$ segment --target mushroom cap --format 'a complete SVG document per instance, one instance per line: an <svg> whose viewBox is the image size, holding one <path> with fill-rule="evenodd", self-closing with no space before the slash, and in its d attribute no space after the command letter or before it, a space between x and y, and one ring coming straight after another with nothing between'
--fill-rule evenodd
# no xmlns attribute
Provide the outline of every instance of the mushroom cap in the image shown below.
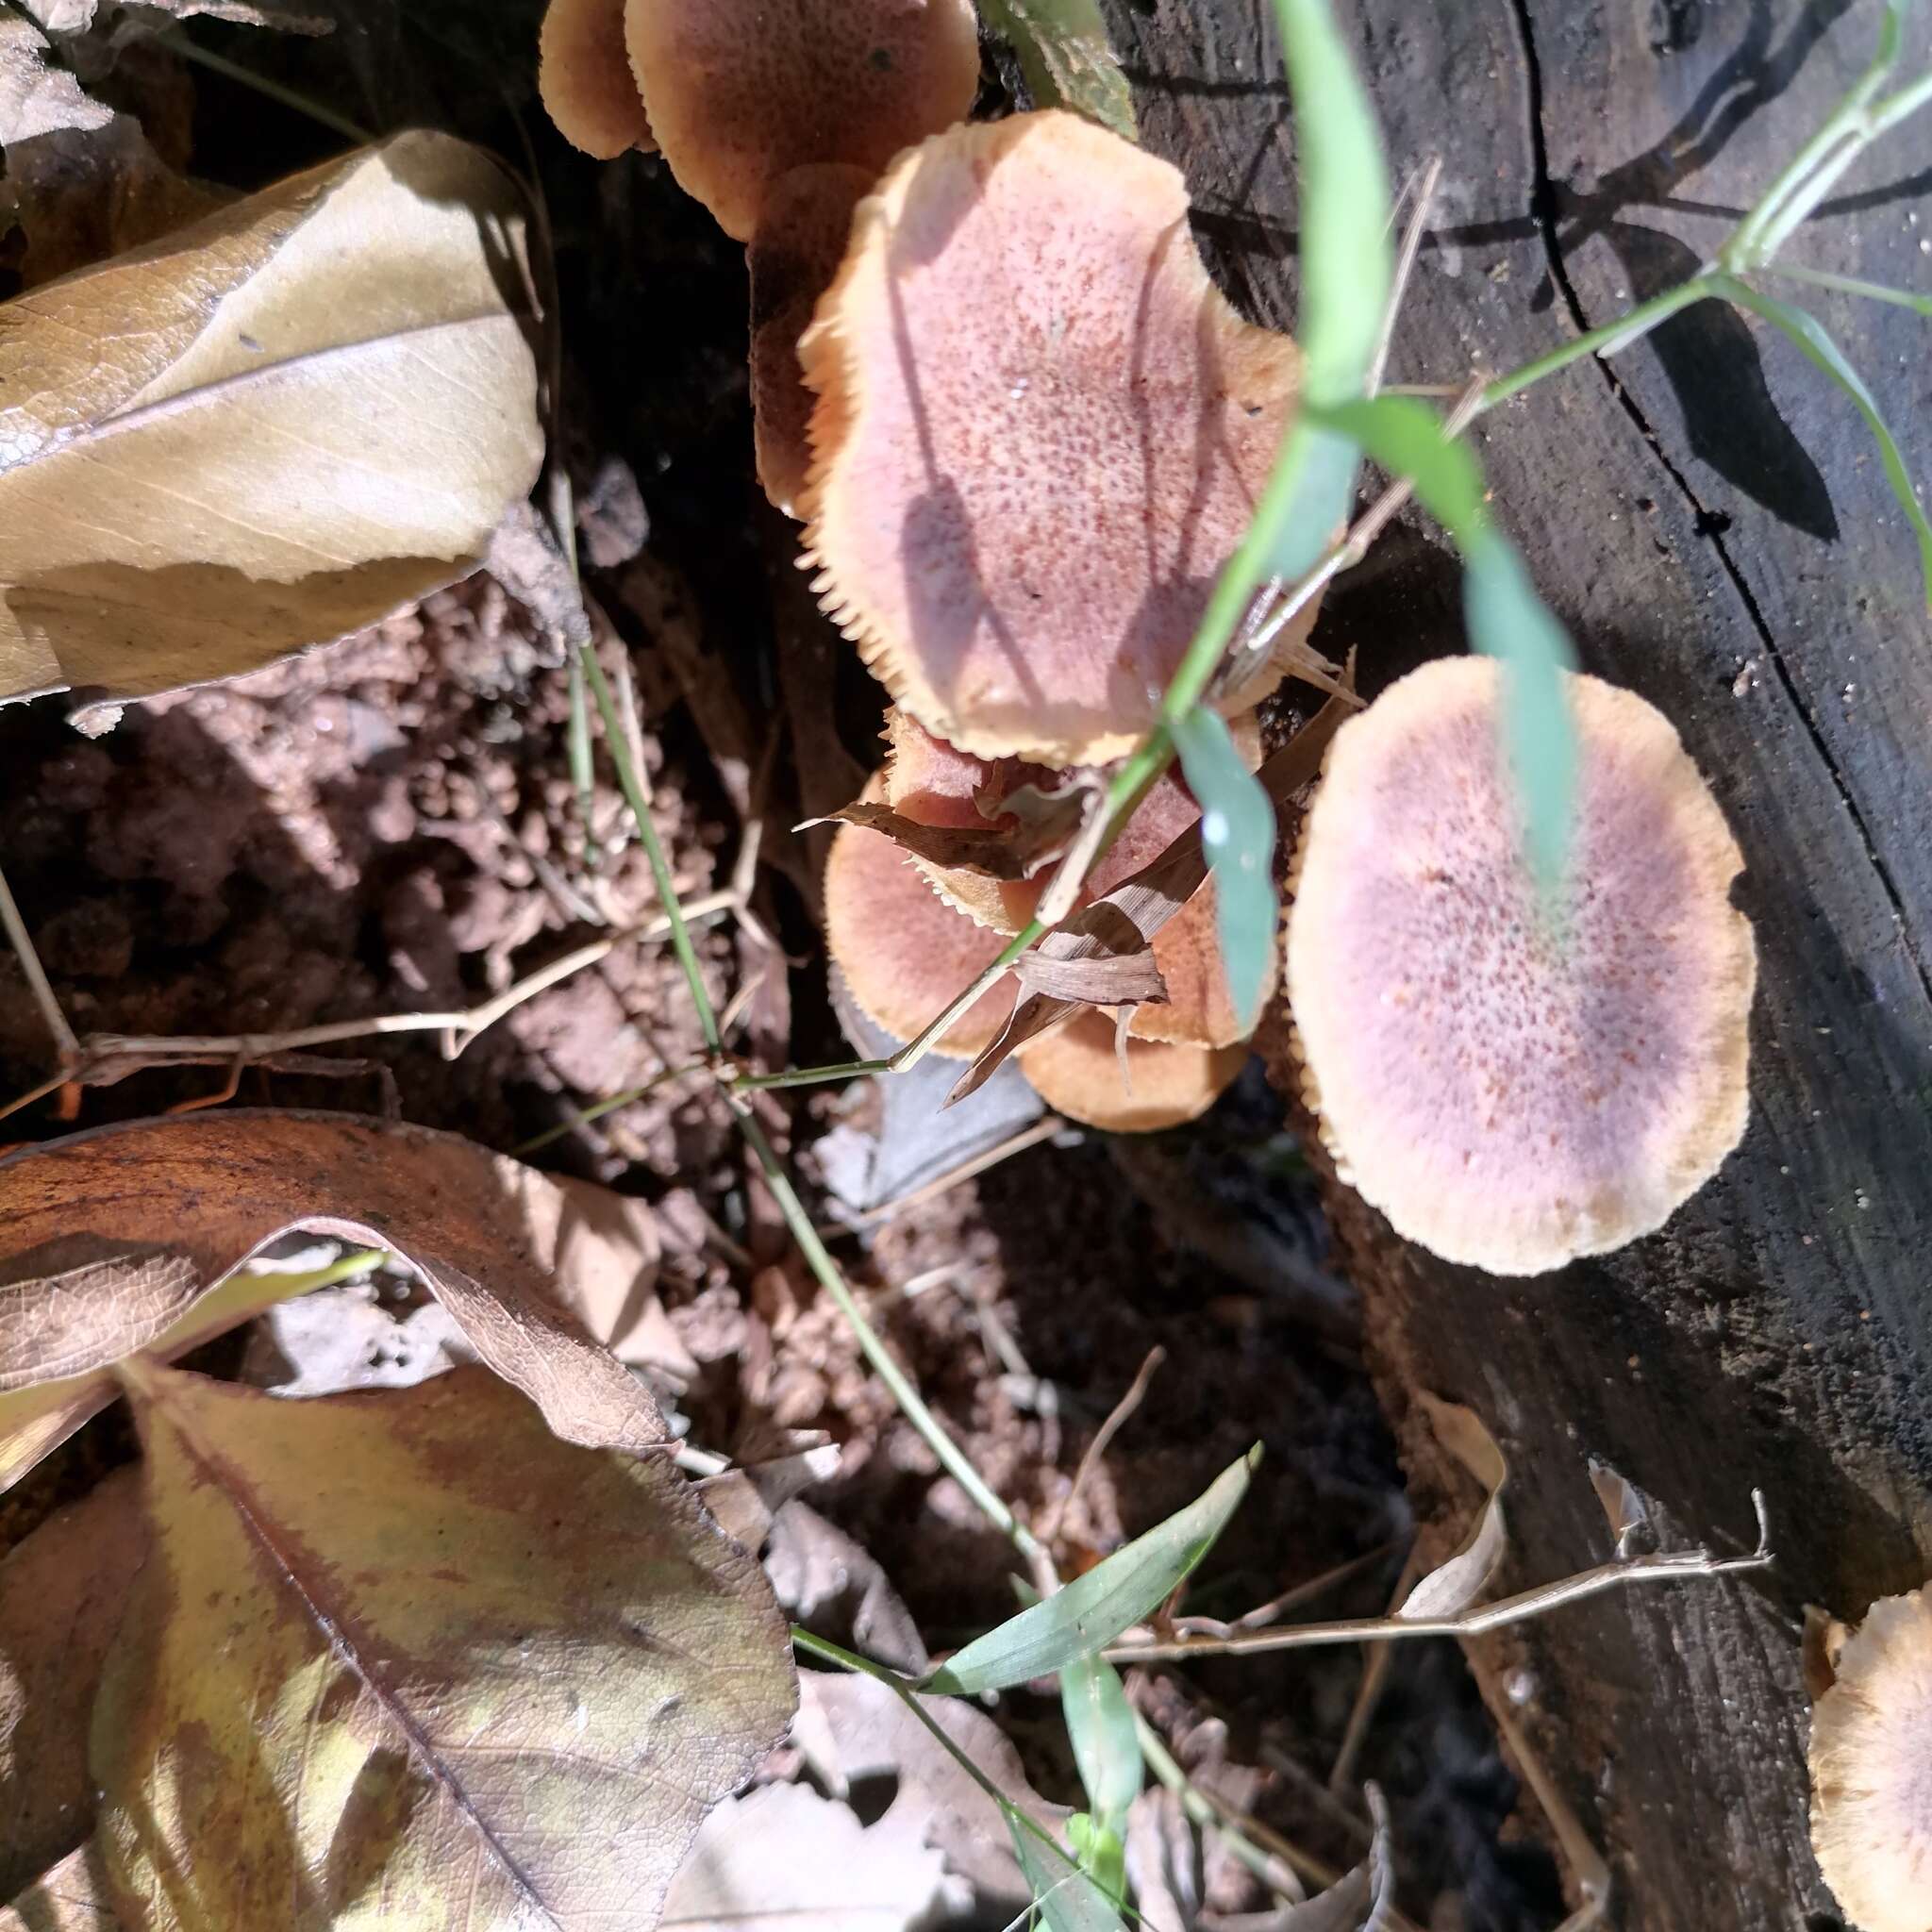
<svg viewBox="0 0 1932 1932"><path fill-rule="evenodd" d="M675 178L736 240L748 241L759 224L772 185L795 167L821 162L851 163L874 177L899 151L962 118L973 107L979 76L977 21L973 0L791 0L780 8L763 0L628 0L625 22L630 59L657 141Z"/></svg>
<svg viewBox="0 0 1932 1932"><path fill-rule="evenodd" d="M1743 858L1671 723L1640 697L1590 677L1565 676L1579 750L1570 881L1555 922L1524 862L1516 801L1501 758L1498 716L1503 676L1492 659L1437 659L1400 681L1338 732L1299 846L1289 929L1286 989L1305 1068L1305 1089L1343 1176L1403 1234L1448 1259L1505 1274L1535 1274L1650 1233L1707 1179L1740 1138L1748 1115L1747 1034L1756 962L1750 924L1728 902Z"/></svg>
<svg viewBox="0 0 1932 1932"><path fill-rule="evenodd" d="M948 129L899 159L858 212L847 259L799 348L808 381L816 391L806 543L824 602L902 706L937 737L978 757L1024 756L1058 767L1123 757L1155 721L1159 696L1199 625L1214 580L1244 534L1296 402L1301 358L1291 339L1243 323L1208 277L1190 236L1186 185L1177 170L1077 116L1054 110ZM1253 706L1282 675L1265 659L1223 702L1229 714ZM1281 645L1291 650L1313 620L1311 606Z"/></svg>
<svg viewBox="0 0 1932 1932"><path fill-rule="evenodd" d="M1876 1603L1838 1659L1836 1681L1815 1707L1811 1728L1812 1840L1821 1869L1844 1915L1866 1932L1932 1932L1932 1592L1924 1590Z"/></svg>
<svg viewBox="0 0 1932 1932"><path fill-rule="evenodd" d="M1089 1009L1021 1049L1017 1057L1032 1086L1058 1113L1117 1133L1152 1131L1191 1121L1206 1111L1239 1074L1248 1056L1245 1046L1218 1049L1129 1038L1126 1045L1130 1085L1123 1080L1117 1053L1115 1025L1111 1014Z"/></svg>
<svg viewBox="0 0 1932 1932"><path fill-rule="evenodd" d="M1129 1029L1136 1038L1223 1047L1246 1037L1227 986L1219 942L1214 885L1209 881L1156 933L1152 949L1169 991L1166 1003L1139 1006ZM974 758L935 738L896 706L888 714L887 804L921 824L976 828L1000 823L980 813L975 796L990 789L1004 794L1028 783L1051 785L1057 774L1016 759L987 760ZM1176 763L1163 773L1089 876L1080 904L1104 895L1158 857L1201 815ZM943 867L917 858L914 862L948 904L1006 935L1018 932L1034 915L1052 872L1023 881L997 880L962 867ZM1231 722L1232 740L1252 771L1261 762L1259 718L1251 712Z"/></svg>
<svg viewBox="0 0 1932 1932"><path fill-rule="evenodd" d="M575 147L595 158L608 159L635 147L648 151L655 146L650 124L625 48L625 0L550 0L541 29L538 84L543 106L557 127Z"/></svg>
<svg viewBox="0 0 1932 1932"><path fill-rule="evenodd" d="M844 257L856 206L870 188L873 176L864 170L838 162L794 168L772 186L759 224L746 249L750 279L750 375L758 475L769 501L789 515L805 488L809 463L808 421L814 398L805 385L797 355L798 340Z"/></svg>
<svg viewBox="0 0 1932 1932"><path fill-rule="evenodd" d="M901 1041L912 1038L998 955L1002 939L947 906L886 836L854 824L841 824L830 843L824 882L824 927L828 950L858 1007L875 1024ZM1007 1024L1014 1003L1014 982L1009 974L982 995L932 1049L947 1057L972 1058L992 1042Z"/></svg>

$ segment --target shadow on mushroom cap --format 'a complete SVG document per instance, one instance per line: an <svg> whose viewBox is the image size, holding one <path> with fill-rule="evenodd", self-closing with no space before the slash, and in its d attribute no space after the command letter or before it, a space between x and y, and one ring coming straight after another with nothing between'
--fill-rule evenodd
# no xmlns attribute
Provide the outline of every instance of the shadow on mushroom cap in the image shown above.
<svg viewBox="0 0 1932 1932"><path fill-rule="evenodd" d="M1743 860L1717 806L1667 719L1634 694L1584 676L1565 680L1578 736L1578 782L1569 884L1553 923L1523 864L1515 800L1501 764L1497 717L1502 675L1491 659L1457 657L1424 665L1338 732L1296 856L1286 979L1309 1098L1344 1177L1404 1235L1449 1259L1508 1274L1538 1273L1650 1233L1709 1178L1742 1134L1748 1111L1747 1034L1756 962L1751 928L1728 899Z"/></svg>
<svg viewBox="0 0 1932 1932"><path fill-rule="evenodd" d="M1245 1045L1218 1049L1129 1038L1127 1044L1127 1075L1124 1079L1117 1051L1115 1024L1111 1012L1089 1009L1023 1049L1018 1058L1023 1071L1049 1106L1065 1116L1100 1128L1121 1132L1151 1131L1186 1123L1204 1113L1238 1075L1248 1056Z"/></svg>

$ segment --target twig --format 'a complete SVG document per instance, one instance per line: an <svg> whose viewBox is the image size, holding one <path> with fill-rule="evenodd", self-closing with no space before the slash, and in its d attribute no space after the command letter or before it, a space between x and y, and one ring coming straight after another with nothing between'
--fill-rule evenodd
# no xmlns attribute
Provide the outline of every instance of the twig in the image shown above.
<svg viewBox="0 0 1932 1932"><path fill-rule="evenodd" d="M1340 1582L1383 1560L1402 1546L1398 1539L1384 1543L1294 1588L1232 1621L1224 1622L1203 1616L1186 1616L1174 1619L1171 1627L1185 1635L1228 1636L1239 1630L1268 1626L1276 1621L1282 1613L1313 1599Z"/></svg>
<svg viewBox="0 0 1932 1932"><path fill-rule="evenodd" d="M1611 1894L1612 1875L1607 1863L1551 1779L1539 1756L1531 1749L1522 1730L1507 1711L1497 1707L1491 1712L1497 1728L1549 1822L1575 1878L1580 1902L1578 1907L1557 1926L1557 1932L1587 1932L1605 1917Z"/></svg>
<svg viewBox="0 0 1932 1932"><path fill-rule="evenodd" d="M1371 1646L1365 1653L1363 1673L1327 1781L1328 1791L1337 1796L1353 1783L1355 1765L1369 1726L1378 1707L1395 1654L1391 1645ZM1417 1551L1412 1547L1404 1564L1390 1601L1391 1614L1406 1598L1424 1568Z"/></svg>
<svg viewBox="0 0 1932 1932"><path fill-rule="evenodd" d="M1377 341L1365 378L1365 392L1372 397L1380 391L1406 292L1424 241L1442 167L1441 158L1433 155L1424 165L1416 189L1416 201L1402 242Z"/></svg>
<svg viewBox="0 0 1932 1932"><path fill-rule="evenodd" d="M610 1096L582 1109L572 1108L566 1121L519 1144L511 1152L520 1158L539 1151L572 1132L641 1099L679 1077L693 1074L713 1074L711 1061L701 1059L664 1069L639 1086Z"/></svg>
<svg viewBox="0 0 1932 1932"><path fill-rule="evenodd" d="M990 1149L891 1201L859 1211L851 1217L850 1226L865 1227L911 1208L936 1197L1065 1129L1068 1124L1058 1115L1049 1114Z"/></svg>
<svg viewBox="0 0 1932 1932"><path fill-rule="evenodd" d="M1702 1549L1622 1559L1449 1617L1360 1619L1239 1632L1227 1638L1153 1639L1112 1645L1102 1654L1116 1663L1270 1652L1288 1649L1444 1636L1473 1637L1626 1585L1719 1576L1762 1570L1773 1562L1764 1493L1753 1491L1759 1534L1757 1547L1748 1556L1720 1558Z"/></svg>
<svg viewBox="0 0 1932 1932"><path fill-rule="evenodd" d="M1191 1823L1220 1837L1229 1852L1276 1894L1293 1904L1305 1903L1308 1895L1304 1879L1324 1889L1340 1875L1319 1859L1262 1827L1192 1782L1146 1719L1137 1710L1133 1717L1144 1761L1160 1783L1175 1794ZM1262 1836L1274 1841L1263 1849Z"/></svg>
<svg viewBox="0 0 1932 1932"><path fill-rule="evenodd" d="M31 992L54 1042L62 1067L71 1069L80 1058L79 1044L51 987L4 874L0 871L0 922L18 958ZM68 1075L64 1073L55 1085L62 1084Z"/></svg>
<svg viewBox="0 0 1932 1932"><path fill-rule="evenodd" d="M1158 1343L1150 1349L1129 1387L1105 1419L1081 1457L1070 1487L1048 1524L1041 1527L1041 1541L1051 1544L1091 1474L1098 1465L1116 1434L1141 1406L1153 1376L1167 1357L1165 1349Z"/></svg>

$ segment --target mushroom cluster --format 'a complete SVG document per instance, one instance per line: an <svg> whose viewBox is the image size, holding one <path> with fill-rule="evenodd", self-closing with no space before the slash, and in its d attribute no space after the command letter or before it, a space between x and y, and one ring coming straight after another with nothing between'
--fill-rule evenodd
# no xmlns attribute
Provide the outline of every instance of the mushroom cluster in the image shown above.
<svg viewBox="0 0 1932 1932"><path fill-rule="evenodd" d="M1146 730L1257 502L1297 406L1302 361L1291 339L1243 321L1210 281L1193 245L1179 172L1077 114L1048 110L967 125L979 70L971 0L805 0L781 10L720 0L554 0L544 34L544 94L563 129L593 154L656 142L675 175L748 248L757 467L771 500L801 520L814 591L891 694L885 764L833 841L825 889L828 947L857 1005L898 1037L922 1031L1037 913L1070 828ZM1581 764L1570 875L1554 900L1529 872L1498 730L1499 672L1484 659L1426 666L1338 734L1297 862L1285 978L1309 1098L1341 1170L1402 1233L1451 1258L1510 1274L1543 1271L1653 1230L1713 1173L1743 1130L1754 942L1728 895L1741 858L1670 724L1638 698L1584 677L1569 681ZM1200 1113L1239 1069L1241 1027L1224 979L1210 881L1152 936L1162 995L1074 1011L1019 1048L1020 1064L1057 1108L1097 1124L1144 1128ZM1174 774L1156 785L1066 911L1108 894L1198 823L1199 806ZM1309 669L1313 602L1215 692L1252 767L1261 756L1255 708L1290 672ZM959 1018L935 1050L973 1058L997 1044L1019 998L1008 979Z"/></svg>
<svg viewBox="0 0 1932 1932"><path fill-rule="evenodd" d="M1932 1591L1923 1590L1875 1603L1855 1634L1834 1625L1827 1641L1829 1684L1814 1707L1810 1741L1813 1845L1823 1874L1847 1918L1864 1932L1932 1932Z"/></svg>

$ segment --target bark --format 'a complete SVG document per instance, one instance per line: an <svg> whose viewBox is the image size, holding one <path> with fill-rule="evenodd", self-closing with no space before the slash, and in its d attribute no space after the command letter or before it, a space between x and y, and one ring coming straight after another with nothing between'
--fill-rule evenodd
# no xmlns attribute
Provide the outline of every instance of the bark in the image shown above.
<svg viewBox="0 0 1932 1932"><path fill-rule="evenodd" d="M1610 1541L1588 1483L1592 1459L1637 1484L1678 1536L1748 1548L1753 1487L1768 1492L1779 1563L1768 1578L1610 1594L1473 1649L1488 1692L1510 1707L1616 1875L1612 1923L1659 1932L1836 1926L1808 1849L1799 1619L1807 1601L1856 1617L1874 1596L1918 1586L1932 1566L1932 1301L1924 1262L1932 1230L1932 787L1927 784L1932 656L1914 545L1848 401L1781 341L1710 303L1685 314L1613 365L1582 364L1482 425L1476 439L1503 518L1592 671L1641 691L1675 721L1740 838L1760 958L1750 1132L1719 1178L1657 1236L1604 1260L1516 1284L1442 1266L1333 1189L1339 1240L1364 1295L1374 1366L1427 1507L1448 1517L1466 1507L1406 1397L1419 1386L1478 1409L1512 1458L1510 1589L1603 1560ZM1690 272L1870 58L1880 8L1845 0L1357 0L1342 7L1399 177L1433 153L1445 162L1440 231L1406 308L1391 377L1456 384L1476 366L1505 371ZM1186 169L1217 273L1257 318L1287 326L1293 315L1293 142L1264 0L1116 0L1110 10L1149 144ZM1807 264L1907 287L1927 285L1932 128L1910 126L1859 167L1791 251ZM1371 689L1424 657L1462 647L1453 560L1420 525L1396 535L1325 610L1321 642L1360 645ZM1909 312L1790 289L1817 309L1875 392L1919 476L1932 475L1924 323Z"/></svg>

